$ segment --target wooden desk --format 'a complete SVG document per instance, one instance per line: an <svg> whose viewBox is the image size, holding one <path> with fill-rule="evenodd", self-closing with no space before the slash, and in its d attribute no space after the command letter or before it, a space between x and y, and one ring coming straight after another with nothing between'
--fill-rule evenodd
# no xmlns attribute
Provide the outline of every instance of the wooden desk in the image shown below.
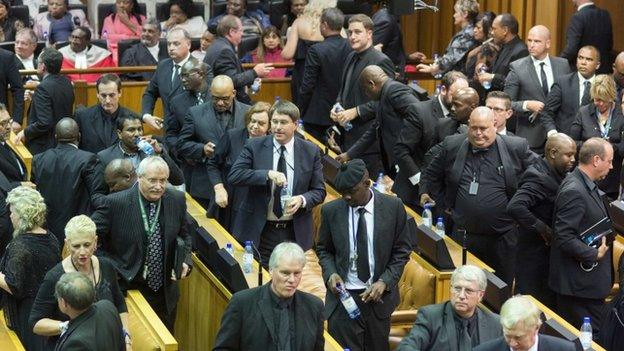
<svg viewBox="0 0 624 351"><path fill-rule="evenodd" d="M25 348L24 348L15 332L8 328L5 321L4 312L0 310L0 350L7 351L25 351Z"/></svg>

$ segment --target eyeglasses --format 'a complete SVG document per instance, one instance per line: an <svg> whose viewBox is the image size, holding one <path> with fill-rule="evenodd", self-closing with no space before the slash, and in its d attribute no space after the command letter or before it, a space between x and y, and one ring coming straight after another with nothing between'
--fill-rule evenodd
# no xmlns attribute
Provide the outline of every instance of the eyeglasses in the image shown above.
<svg viewBox="0 0 624 351"><path fill-rule="evenodd" d="M12 123L12 119L8 119L6 120L0 121L0 126L6 127L7 126L11 124Z"/></svg>
<svg viewBox="0 0 624 351"><path fill-rule="evenodd" d="M473 296L478 292L482 290L476 290L464 287L456 286L452 286L451 289L452 292L457 295L461 295L462 291L464 292L466 296L471 297L469 296Z"/></svg>

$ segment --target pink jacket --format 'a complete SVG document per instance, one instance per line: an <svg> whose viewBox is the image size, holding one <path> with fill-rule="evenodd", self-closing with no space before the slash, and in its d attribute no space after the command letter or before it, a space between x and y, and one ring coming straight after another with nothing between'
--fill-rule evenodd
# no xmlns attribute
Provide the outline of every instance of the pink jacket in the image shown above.
<svg viewBox="0 0 624 351"><path fill-rule="evenodd" d="M118 63L118 41L127 39L140 38L142 29L135 16L130 17L131 22L136 25L137 34L134 34L116 15L113 21L113 13L104 19L101 35L102 39L106 39L109 49L113 55L113 59L116 66ZM142 24L146 21L145 16L140 15Z"/></svg>

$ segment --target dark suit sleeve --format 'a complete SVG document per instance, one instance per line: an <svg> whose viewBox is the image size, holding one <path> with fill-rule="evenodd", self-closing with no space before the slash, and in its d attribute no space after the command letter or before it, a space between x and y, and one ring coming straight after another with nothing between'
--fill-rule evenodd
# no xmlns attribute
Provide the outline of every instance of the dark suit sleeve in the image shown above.
<svg viewBox="0 0 624 351"><path fill-rule="evenodd" d="M388 16L383 16L381 20L374 23L373 40L373 45L381 44L385 45L392 40L393 28L391 20Z"/></svg>
<svg viewBox="0 0 624 351"><path fill-rule="evenodd" d="M318 51L317 47L313 45L309 50L305 62L304 75L299 89L299 93L297 105L300 109L302 117L305 114L309 105L321 67Z"/></svg>
<svg viewBox="0 0 624 351"><path fill-rule="evenodd" d="M228 176L228 182L234 185L255 186L269 185L268 176L269 169L253 169L254 159L254 154L249 143L247 143L231 169ZM315 173L316 171L316 165L315 167Z"/></svg>
<svg viewBox="0 0 624 351"><path fill-rule="evenodd" d="M38 120L26 127L24 131L24 134L27 140L36 138L40 136L45 135L52 129L55 127L54 122L54 116L52 107L53 103L52 99L48 90L49 88L44 84L40 84L33 96L33 100L31 105L31 109L33 108L37 109Z"/></svg>
<svg viewBox="0 0 624 351"><path fill-rule="evenodd" d="M404 120L402 129L393 149L394 154L400 169L408 178L422 171L416 163L412 155L415 153L423 138L423 128L424 128L421 117L417 113L416 109L412 108L408 118Z"/></svg>
<svg viewBox="0 0 624 351"><path fill-rule="evenodd" d="M504 88L504 92L508 94L512 101L512 109L516 112L523 112L522 106L524 101L517 101L520 94L520 80L518 74L516 73L515 66L511 64L510 70L506 78Z"/></svg>
<svg viewBox="0 0 624 351"><path fill-rule="evenodd" d="M215 338L215 343L212 351L236 351L240 350L242 316L244 311L240 310L247 307L243 305L242 307L237 295L234 295L224 311L221 321L221 324L218 332Z"/></svg>
<svg viewBox="0 0 624 351"><path fill-rule="evenodd" d="M167 109L164 120L165 136L165 143L170 147L177 148L177 143L182 126L181 126L176 114L176 108L175 104L178 103L178 99L175 98L171 100L171 106Z"/></svg>
<svg viewBox="0 0 624 351"><path fill-rule="evenodd" d="M595 261L597 256L598 250L587 245L580 240L578 236L582 223L581 222L585 214L588 203L584 200L585 198L579 189L568 187L564 191L560 191L557 197L553 233L553 240L552 245L560 250L563 254L573 258L579 262L588 261Z"/></svg>
<svg viewBox="0 0 624 351"><path fill-rule="evenodd" d="M157 100L160 96L158 84L158 77L161 72L157 69L161 67L159 65L153 75L148 85L143 94L141 104L141 116L145 114L152 114Z"/></svg>
<svg viewBox="0 0 624 351"><path fill-rule="evenodd" d="M394 232L394 237L391 256L386 266L385 271L381 274L379 279L384 281L388 289L396 286L402 274L405 265L411 250L411 246L408 241L407 228L407 215L403 204L400 200L393 198L394 206L396 207L394 211L392 211L395 215L394 221L395 225Z"/></svg>
<svg viewBox="0 0 624 351"><path fill-rule="evenodd" d="M396 349L396 351L402 351L429 350L435 337L432 328L432 320L426 311L421 309L418 312L416 316L416 320L408 335L404 337Z"/></svg>
<svg viewBox="0 0 624 351"><path fill-rule="evenodd" d="M365 121L372 120L375 116L375 112L377 108L377 101L369 101L369 102L356 106L359 118ZM384 54L382 54L384 57L382 61L378 65L389 77L393 78L395 77L394 66L391 60Z"/></svg>
<svg viewBox="0 0 624 351"><path fill-rule="evenodd" d="M83 172L82 176L85 181L91 200L92 208L96 209L100 206L102 206L105 196L108 192L108 188L104 181L104 167L95 154L93 154L82 171Z"/></svg>
<svg viewBox="0 0 624 351"><path fill-rule="evenodd" d="M561 52L560 56L570 61L575 61L578 51L580 47L581 39L583 29L583 25L579 14L577 13L571 17L570 22L566 31L566 44L565 48Z"/></svg>
<svg viewBox="0 0 624 351"><path fill-rule="evenodd" d="M563 98L562 94L562 90L561 86L559 82L555 82L552 86L547 98L543 111L539 119L541 121L545 131L556 130L555 118L557 117L557 114L561 106Z"/></svg>
<svg viewBox="0 0 624 351"><path fill-rule="evenodd" d="M365 132L347 152L349 158L353 159L361 156L371 146L372 146L377 139L377 131L379 127L379 123L376 119L369 127Z"/></svg>
<svg viewBox="0 0 624 351"><path fill-rule="evenodd" d="M215 150L213 157L207 159L206 164L206 170L211 183L211 184L215 185L224 183L225 179L222 179L222 168L224 167L226 160L231 148L230 133L226 132L221 138L217 144Z"/></svg>
<svg viewBox="0 0 624 351"><path fill-rule="evenodd" d="M576 142L578 150L582 146L583 140L582 141L583 123L583 119L582 112L583 111L579 110L570 128L570 134L569 136Z"/></svg>
<svg viewBox="0 0 624 351"><path fill-rule="evenodd" d="M179 230L177 235L184 240L185 244L186 244L187 254L185 262L189 267L193 267L193 262L191 253L192 247L192 238L189 232L189 228L188 223L186 219L187 209L185 194L176 190L177 195L179 196L178 200L180 208L177 213L179 214L178 222L180 226Z"/></svg>
<svg viewBox="0 0 624 351"><path fill-rule="evenodd" d="M169 182L173 185L177 186L184 183L184 176L182 171L176 163L169 154L168 150L161 144L162 151L159 156L166 162L169 168Z"/></svg>
<svg viewBox="0 0 624 351"><path fill-rule="evenodd" d="M301 194L306 200L306 211L312 211L313 208L324 201L326 194L325 183L324 185L323 167L321 161L320 150L314 146L315 149L313 163L314 165L313 170L313 174L309 184L308 189L305 193Z"/></svg>
<svg viewBox="0 0 624 351"><path fill-rule="evenodd" d="M12 93L13 103L13 107L11 116L15 122L22 123L23 114L24 98L24 93L22 77L19 73L19 67L20 63L15 55L11 55L6 63L7 65L4 69L7 76L8 84L10 85L10 89Z"/></svg>
<svg viewBox="0 0 624 351"><path fill-rule="evenodd" d="M322 273L324 282L327 283L331 275L338 272L337 271L335 260L336 249L335 248L330 227L332 226L331 221L327 212L331 205L331 203L321 206L321 221L318 232L319 237L316 246L316 252L319 259L319 263L322 268ZM346 277L342 277L341 278L346 279Z"/></svg>
<svg viewBox="0 0 624 351"><path fill-rule="evenodd" d="M110 246L110 200L109 195L103 199L101 204L95 212L91 215L91 219L93 220L96 225L96 232L99 238L98 242L97 255L99 256L101 255L106 256L108 250Z"/></svg>
<svg viewBox="0 0 624 351"><path fill-rule="evenodd" d="M316 313L314 317L316 322L317 320L316 337L315 344L313 350L316 351L322 351L325 349L324 326L323 303L319 300L317 303Z"/></svg>
<svg viewBox="0 0 624 351"><path fill-rule="evenodd" d="M236 89L241 89L245 86L251 85L257 76L254 70L247 70L242 72L238 72L238 66L237 68L235 57L232 56L236 54L230 50L222 50L221 55L217 59L214 64L213 70L218 72L222 75L229 76L232 80Z"/></svg>
<svg viewBox="0 0 624 351"><path fill-rule="evenodd" d="M178 134L177 147L179 157L189 160L199 162L204 159L204 144L194 141L195 129L195 119L193 114L189 111L186 115L179 136Z"/></svg>
<svg viewBox="0 0 624 351"><path fill-rule="evenodd" d="M419 195L425 194L425 193L431 196L435 194L434 189L444 189L445 173L445 164L447 151L445 146L446 144L446 140L430 149L428 153L431 157L431 162L422 170L419 188Z"/></svg>
<svg viewBox="0 0 624 351"><path fill-rule="evenodd" d="M507 206L507 211L518 223L522 227L528 230L542 232L551 225L544 223L533 214L529 209L541 202L546 198L546 192L543 186L541 175L528 171L523 175L522 184L511 199Z"/></svg>

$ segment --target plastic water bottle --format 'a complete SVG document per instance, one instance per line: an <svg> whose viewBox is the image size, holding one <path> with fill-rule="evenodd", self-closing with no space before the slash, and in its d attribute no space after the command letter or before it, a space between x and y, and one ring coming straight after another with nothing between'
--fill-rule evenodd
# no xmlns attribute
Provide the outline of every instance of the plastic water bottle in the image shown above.
<svg viewBox="0 0 624 351"><path fill-rule="evenodd" d="M491 81L484 81L482 84L482 86L485 88L483 89L489 90L491 87ZM486 67L485 65L481 67L479 71L479 74L487 73L487 65Z"/></svg>
<svg viewBox="0 0 624 351"><path fill-rule="evenodd" d="M44 31L43 36L44 41L48 41L49 35L48 37L48 32L46 31Z"/></svg>
<svg viewBox="0 0 624 351"><path fill-rule="evenodd" d="M234 257L234 253L233 248L231 243L227 243L225 249L232 257Z"/></svg>
<svg viewBox="0 0 624 351"><path fill-rule="evenodd" d="M141 139L137 137L135 140L136 146L137 144L138 149L145 153L146 155L151 156L153 155L155 151L151 144L147 141L143 139Z"/></svg>
<svg viewBox="0 0 624 351"><path fill-rule="evenodd" d="M380 192L383 193L387 192L386 191L386 187L384 179L384 174L380 172L378 177L375 183L375 189Z"/></svg>
<svg viewBox="0 0 624 351"><path fill-rule="evenodd" d="M434 53L433 57L434 63L435 64L439 66L440 57L439 56L437 53ZM435 79L440 79L442 78L442 74L441 71L438 71L434 76Z"/></svg>
<svg viewBox="0 0 624 351"><path fill-rule="evenodd" d="M340 103L341 102L337 102L332 108L332 110L336 113L340 112L345 111L345 110ZM349 121L342 127L346 130L344 131L348 131L352 129L353 127L352 123Z"/></svg>
<svg viewBox="0 0 624 351"><path fill-rule="evenodd" d="M438 217L437 220L435 227L435 231L440 237L444 237L445 235L445 228L444 224L443 219L442 217Z"/></svg>
<svg viewBox="0 0 624 351"><path fill-rule="evenodd" d="M409 85L412 89L417 90L419 86L417 80L411 80Z"/></svg>
<svg viewBox="0 0 624 351"><path fill-rule="evenodd" d="M285 213L286 209L286 208L292 197L292 193L291 192L287 186L283 186L280 192L280 200L282 208L282 209Z"/></svg>
<svg viewBox="0 0 624 351"><path fill-rule="evenodd" d="M583 348L583 350L587 350L591 348L592 338L593 337L592 332L592 328L591 324L590 317L584 317L583 319L583 323L580 329L580 332L579 339Z"/></svg>
<svg viewBox="0 0 624 351"><path fill-rule="evenodd" d="M252 273L253 255L252 241L246 241L242 260L243 264L242 268L244 273Z"/></svg>
<svg viewBox="0 0 624 351"><path fill-rule="evenodd" d="M351 319L356 319L361 315L359 308L356 303L352 296L347 292L341 284L337 284L337 288L341 302L348 314Z"/></svg>
<svg viewBox="0 0 624 351"><path fill-rule="evenodd" d="M422 213L422 220L424 225L430 228L433 226L433 216L430 207L432 206L428 203L424 205L424 209Z"/></svg>
<svg viewBox="0 0 624 351"><path fill-rule="evenodd" d="M251 92L253 95L257 94L260 90L260 89L262 82L261 78L255 78L251 86Z"/></svg>
<svg viewBox="0 0 624 351"><path fill-rule="evenodd" d="M275 99L274 103L277 103L281 101L281 97L279 96L275 96Z"/></svg>
<svg viewBox="0 0 624 351"><path fill-rule="evenodd" d="M297 130L300 134L304 134L305 130L303 121L300 118L297 122Z"/></svg>

